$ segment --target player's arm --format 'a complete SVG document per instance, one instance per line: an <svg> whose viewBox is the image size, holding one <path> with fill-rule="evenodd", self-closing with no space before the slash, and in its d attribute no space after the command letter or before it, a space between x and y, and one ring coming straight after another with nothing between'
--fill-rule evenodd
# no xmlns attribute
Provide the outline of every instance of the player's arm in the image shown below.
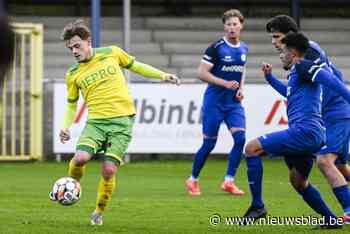
<svg viewBox="0 0 350 234"><path fill-rule="evenodd" d="M319 68L314 72L312 79L312 81L323 85L328 87L336 92L340 95L349 103L350 103L350 92L343 82L338 79L335 75L325 69Z"/></svg>
<svg viewBox="0 0 350 234"><path fill-rule="evenodd" d="M263 63L262 66L262 70L268 83L280 94L285 97L287 97L287 86L282 82L275 77L272 73L272 66L271 64Z"/></svg>
<svg viewBox="0 0 350 234"><path fill-rule="evenodd" d="M304 59L313 61L316 64L323 68L329 66L330 71L335 75L338 79L343 80L343 76L339 68L330 62L329 62L328 66L326 63L322 63L321 65L321 56L320 52L311 47L309 47L304 57Z"/></svg>
<svg viewBox="0 0 350 234"><path fill-rule="evenodd" d="M120 66L143 76L143 77L161 80L163 81L167 81L178 85L180 84L180 80L176 75L172 74L166 73L154 67L144 63L135 60L135 58L120 48L112 45L112 49L115 56L118 60Z"/></svg>
<svg viewBox="0 0 350 234"><path fill-rule="evenodd" d="M245 82L246 74L246 66L244 66L244 69L242 75L241 81L239 85L239 87L236 94L236 99L240 101L244 98L244 94L243 94Z"/></svg>
<svg viewBox="0 0 350 234"><path fill-rule="evenodd" d="M211 73L211 70L215 64L219 62L219 59L217 53L217 49L213 45L209 47L208 47L205 52L197 70L198 78L202 81L229 89L235 89L239 88L239 83L235 81L228 81L224 79L220 78L216 76Z"/></svg>
<svg viewBox="0 0 350 234"><path fill-rule="evenodd" d="M77 102L79 98L79 90L76 84L72 78L68 75L67 76L66 80L67 90L67 101L66 108L60 133L59 135L60 137L61 142L64 143L70 139L70 135L69 128L72 124L74 119L77 107Z"/></svg>
<svg viewBox="0 0 350 234"><path fill-rule="evenodd" d="M214 76L210 71L213 66L212 64L209 64L205 62L204 63L203 61L203 59L198 68L198 78L203 81L207 83L213 84L219 86L224 87L228 89L235 89L239 88L239 83L236 81L227 81L218 77Z"/></svg>
<svg viewBox="0 0 350 234"><path fill-rule="evenodd" d="M306 81L313 82L329 87L331 89L336 92L344 98L344 99L350 103L350 92L342 81L337 78L334 74L327 70L316 64L312 61L308 60L300 60L295 66L297 72L302 79Z"/></svg>
<svg viewBox="0 0 350 234"><path fill-rule="evenodd" d="M180 79L174 74L172 74L166 73L154 67L144 63L134 60L131 65L126 69L128 69L145 77L150 78L156 79L164 81L168 81L172 83L174 83L178 85L180 84Z"/></svg>

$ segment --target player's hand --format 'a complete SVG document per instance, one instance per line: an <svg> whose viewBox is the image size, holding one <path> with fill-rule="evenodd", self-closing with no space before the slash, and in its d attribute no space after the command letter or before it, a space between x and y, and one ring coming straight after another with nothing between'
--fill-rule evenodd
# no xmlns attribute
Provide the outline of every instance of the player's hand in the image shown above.
<svg viewBox="0 0 350 234"><path fill-rule="evenodd" d="M263 62L262 65L262 70L265 76L270 74L272 71L272 65L268 63Z"/></svg>
<svg viewBox="0 0 350 234"><path fill-rule="evenodd" d="M70 133L69 129L61 129L59 135L61 143L63 143L63 144L68 141L70 140Z"/></svg>
<svg viewBox="0 0 350 234"><path fill-rule="evenodd" d="M243 89L241 88L240 87L237 91L236 96L236 98L238 101L242 101L244 97L243 93Z"/></svg>
<svg viewBox="0 0 350 234"><path fill-rule="evenodd" d="M179 77L178 77L174 74L166 74L163 76L163 80L169 82L173 84L180 85L181 83L181 81Z"/></svg>
<svg viewBox="0 0 350 234"><path fill-rule="evenodd" d="M239 83L236 81L225 81L224 86L225 88L234 90L238 88L239 88Z"/></svg>

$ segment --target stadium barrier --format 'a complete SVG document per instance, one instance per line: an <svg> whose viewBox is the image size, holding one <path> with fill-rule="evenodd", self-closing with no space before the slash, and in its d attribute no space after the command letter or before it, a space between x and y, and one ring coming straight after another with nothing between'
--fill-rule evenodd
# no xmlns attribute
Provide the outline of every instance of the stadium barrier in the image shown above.
<svg viewBox="0 0 350 234"><path fill-rule="evenodd" d="M135 154L169 153L172 154L192 154L196 152L202 141L201 128L201 106L202 98L206 85L204 84L185 84L178 87L170 84L144 83L132 83L129 87L132 95L134 98L137 111L133 131L133 138L129 146L128 153ZM267 133L287 128L286 103L282 97L272 90L272 88L265 84L246 84L245 89L245 97L243 101L245 108L247 120L247 140ZM66 87L64 83L55 83L53 89L54 93L53 102L53 150L55 154L69 154L75 152L75 145L85 125L87 117L87 110L81 98L78 103L78 110L74 119L74 123L71 127L71 140L62 145L59 139L59 132L66 104ZM229 152L233 144L231 135L225 126L221 126L219 134L219 139L213 153L222 154Z"/></svg>
<svg viewBox="0 0 350 234"><path fill-rule="evenodd" d="M1 148L0 161L7 160L13 161L18 160L41 160L43 155L42 144L43 119L42 117L43 87L42 83L43 79L43 24L19 23L14 24L16 48L12 68L7 75L2 91L1 100L2 105L1 120Z"/></svg>

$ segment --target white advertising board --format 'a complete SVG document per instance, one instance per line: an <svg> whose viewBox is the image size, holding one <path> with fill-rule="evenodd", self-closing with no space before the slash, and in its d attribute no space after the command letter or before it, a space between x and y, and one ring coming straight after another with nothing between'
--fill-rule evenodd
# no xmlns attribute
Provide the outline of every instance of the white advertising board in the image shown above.
<svg viewBox="0 0 350 234"><path fill-rule="evenodd" d="M134 97L137 110L133 132L133 138L128 150L129 153L195 153L199 148L202 142L201 109L202 98L206 85L202 84L188 84L177 86L166 84L130 84L130 89L133 97ZM244 93L245 97L243 103L246 112L247 132L247 138L248 140L267 133L287 128L286 106L284 99L279 95L268 85L258 85L246 84ZM65 109L66 101L66 85L57 83L54 88L54 153L71 153L75 151L75 145L84 126L87 116L87 109L84 108L82 100L79 100L78 109L74 123L71 128L72 139L65 144L61 144L58 136ZM213 153L228 153L232 147L233 143L232 137L224 124L220 128L218 141Z"/></svg>

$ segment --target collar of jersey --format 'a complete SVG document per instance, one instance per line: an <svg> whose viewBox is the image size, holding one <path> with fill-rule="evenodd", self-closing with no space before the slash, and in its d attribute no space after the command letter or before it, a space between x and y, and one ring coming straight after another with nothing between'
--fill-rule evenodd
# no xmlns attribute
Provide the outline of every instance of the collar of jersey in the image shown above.
<svg viewBox="0 0 350 234"><path fill-rule="evenodd" d="M231 43L227 40L225 36L224 35L223 39L225 42L227 44L231 47L236 48L240 47L240 42L239 42L235 45Z"/></svg>
<svg viewBox="0 0 350 234"><path fill-rule="evenodd" d="M94 57L96 53L95 48L92 48L92 55L89 59L79 62L80 64L84 64L90 62Z"/></svg>

